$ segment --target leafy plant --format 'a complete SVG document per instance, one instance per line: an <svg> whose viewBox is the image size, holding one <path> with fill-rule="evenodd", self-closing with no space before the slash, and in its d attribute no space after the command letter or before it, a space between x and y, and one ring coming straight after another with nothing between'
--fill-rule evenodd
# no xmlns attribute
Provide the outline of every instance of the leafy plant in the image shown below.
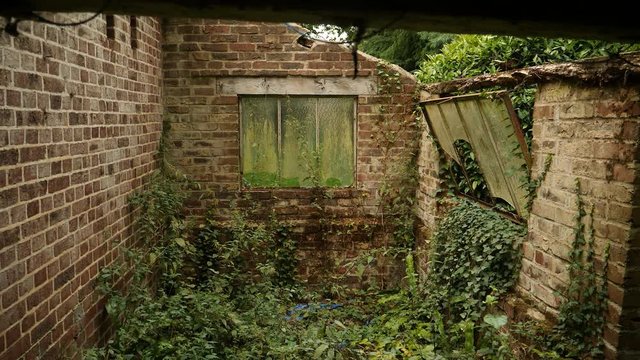
<svg viewBox="0 0 640 360"><path fill-rule="evenodd" d="M465 200L460 200L441 222L433 237L429 276L427 281L430 291L438 294L436 298L439 308L445 308L455 319L467 319L478 320L484 310L483 301L487 296L499 296L512 286L516 280L520 262L520 243L526 232L523 227L510 222L496 213L482 209L478 206Z"/></svg>
<svg viewBox="0 0 640 360"><path fill-rule="evenodd" d="M507 36L481 35L458 35L450 42L443 46L440 53L427 56L416 72L417 79L424 83L439 82L548 63L572 61L597 56L613 55L625 52L640 50L640 44L609 43L600 41L564 39L522 38ZM471 176L466 176L458 165L453 162L444 166L442 175L450 188L484 201L491 199L485 180L475 169L471 151L465 147L459 148L464 167ZM511 88L510 95L511 101L521 124L527 145L531 147L533 120L532 116L534 99L536 90L535 86ZM523 184L528 187L529 179L524 179ZM497 88L488 88L487 90L497 90Z"/></svg>
<svg viewBox="0 0 640 360"><path fill-rule="evenodd" d="M411 249L399 247L397 255L404 251L406 270L406 288L395 292L352 292L348 298L327 299L296 285L295 246L286 227L273 220L265 224L252 223L245 214L236 210L231 221L223 226L210 218L194 232L193 245L181 247L178 255L167 251L177 241L176 229L185 229L184 220L178 214L179 187L165 183L166 179L156 179L147 190L135 198L138 206L145 210L139 219L145 230L140 233L157 242L153 253L173 255L153 257L138 249L124 247L125 262L104 268L100 273L99 289L108 296L107 308L115 323L115 334L104 347L92 349L85 354L87 359L169 358L238 359L272 358L293 359L350 359L383 358L434 359L439 357L501 359L509 358L506 334L502 331L505 316L494 312L495 297L490 294L476 302L482 292L451 302L444 298L450 295L435 278L438 264L451 264L453 252L439 251L429 281L425 282L416 277ZM453 209L454 216L476 217L475 221L469 220L469 232L491 219L484 231L500 231L504 228L494 214L462 204L466 211ZM502 251L476 254L486 258L478 263L513 260L503 256L513 241L504 240ZM147 280L152 268L165 260L183 265L176 272L172 266L157 267L161 286L155 287ZM480 266L485 271L512 271L515 267ZM118 286L127 269L133 275L127 287ZM476 308L477 316L463 315L456 310ZM495 274L494 279L512 278ZM448 228L440 228L440 234L446 233ZM450 241L441 236L433 240ZM508 286L508 281L493 284ZM491 290L496 295L503 291Z"/></svg>

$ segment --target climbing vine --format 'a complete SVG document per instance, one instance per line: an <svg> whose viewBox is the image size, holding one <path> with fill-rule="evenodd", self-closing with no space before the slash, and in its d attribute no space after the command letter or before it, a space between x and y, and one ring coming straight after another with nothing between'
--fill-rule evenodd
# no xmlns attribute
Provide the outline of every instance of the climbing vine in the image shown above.
<svg viewBox="0 0 640 360"><path fill-rule="evenodd" d="M417 152L420 130L422 126L418 111L414 111L413 116L408 118L405 114L393 116L386 106L398 106L393 103L393 95L401 92L402 88L401 76L397 71L389 70L389 64L382 62L377 65L376 74L378 81L378 94L382 100L383 104L379 105L378 116L376 116L374 140L382 152L381 163L383 178L378 190L379 199L378 204L380 218L384 225L386 214L391 217L392 232L395 245L409 249L413 248L415 212L415 192L418 182L417 161Z"/></svg>
<svg viewBox="0 0 640 360"><path fill-rule="evenodd" d="M609 253L609 244L605 249L603 257L603 265L602 276L598 275L595 268L593 213L593 206L588 211L582 198L579 180L576 180L576 206L578 210L575 221L574 236L571 251L569 255L569 283L563 294L564 300L560 307L558 318L551 340L554 350L566 357L597 357L602 356L603 344L603 334L605 322L605 313L607 306L607 282L606 278Z"/></svg>
<svg viewBox="0 0 640 360"><path fill-rule="evenodd" d="M376 172L382 176L375 193L377 211L371 219L375 220L375 224L365 225L370 241L375 242L382 239L383 243L341 262L337 265L347 271L333 278L337 282L346 275L355 275L362 279L369 273L375 273L377 269L385 269L386 263L391 262L397 266L400 260L415 248L415 194L418 184L417 154L422 118L417 107L409 117L405 112L407 104L394 103L395 97L401 95L404 87L401 74L386 63L382 62L377 64L375 71L377 82L377 93L371 106L375 108L375 113L371 138L380 154L375 163ZM378 277L381 283L368 281L368 286L385 288L385 276ZM403 107L402 111L398 112L398 107ZM366 216L372 215L361 212Z"/></svg>
<svg viewBox="0 0 640 360"><path fill-rule="evenodd" d="M534 179L530 177L522 181L526 184L527 195L527 199L526 208L530 212L533 205L533 203L537 195L537 191L544 181L549 170L551 166L553 157L550 153L545 159L543 167L541 172L539 176Z"/></svg>

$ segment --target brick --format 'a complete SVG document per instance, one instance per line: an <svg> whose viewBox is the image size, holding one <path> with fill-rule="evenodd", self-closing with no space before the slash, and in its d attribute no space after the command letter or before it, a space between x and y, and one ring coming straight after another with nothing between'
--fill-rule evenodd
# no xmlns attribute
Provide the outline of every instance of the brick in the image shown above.
<svg viewBox="0 0 640 360"><path fill-rule="evenodd" d="M18 200L18 189L16 188L13 188L1 191L0 192L0 208L3 209L9 208L12 205L16 204Z"/></svg>
<svg viewBox="0 0 640 360"><path fill-rule="evenodd" d="M7 89L6 94L6 105L12 107L20 107L22 102L22 97L21 92L14 90Z"/></svg>
<svg viewBox="0 0 640 360"><path fill-rule="evenodd" d="M30 73L14 72L14 82L17 87L22 88L34 90L42 90L43 85L42 84L42 78L39 74Z"/></svg>
<svg viewBox="0 0 640 360"><path fill-rule="evenodd" d="M64 80L57 78L48 77L44 77L43 80L43 85L44 91L55 93L60 93L64 92L65 88L65 85Z"/></svg>
<svg viewBox="0 0 640 360"><path fill-rule="evenodd" d="M46 146L35 146L37 147L20 148L20 162L22 163L38 161L44 159L46 154Z"/></svg>
<svg viewBox="0 0 640 360"><path fill-rule="evenodd" d="M21 111L16 113L16 120L18 125L25 126L40 126L44 125L44 115L42 111Z"/></svg>
<svg viewBox="0 0 640 360"><path fill-rule="evenodd" d="M13 165L17 164L18 162L18 150L14 149L11 149L7 150L0 150L0 166Z"/></svg>
<svg viewBox="0 0 640 360"><path fill-rule="evenodd" d="M256 44L246 43L231 43L233 44L229 44L229 50L232 51L246 52L255 51L256 49Z"/></svg>

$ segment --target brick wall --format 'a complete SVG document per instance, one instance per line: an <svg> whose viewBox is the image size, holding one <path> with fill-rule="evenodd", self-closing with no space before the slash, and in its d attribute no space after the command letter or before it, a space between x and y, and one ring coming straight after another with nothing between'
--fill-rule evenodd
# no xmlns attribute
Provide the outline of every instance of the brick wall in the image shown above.
<svg viewBox="0 0 640 360"><path fill-rule="evenodd" d="M418 258L419 264L418 268L426 272L427 268L427 256L429 248L429 240L443 211L438 204L439 196L442 186L439 172L440 156L433 138L426 123L421 136L419 154L417 163L418 167L419 182L416 191L416 214L419 226L417 234L416 244L419 254Z"/></svg>
<svg viewBox="0 0 640 360"><path fill-rule="evenodd" d="M638 246L639 204L637 164L639 159L640 121L640 88L636 86L628 87L594 87L551 82L540 87L536 100L534 114L533 156L534 160L533 177L540 173L547 154L553 155L552 165L534 203L528 223L529 237L524 246L523 266L517 290L519 294L531 299L541 311L552 314L557 312L560 300L554 292L562 289L568 282L567 262L572 241L576 212L575 178L583 184L581 193L587 205L594 207L595 246L600 270L602 266L602 254L607 243L611 245L608 278L608 290L609 302L605 335L607 358L635 359L640 356L638 339L640 335L638 291L639 271Z"/></svg>
<svg viewBox="0 0 640 360"><path fill-rule="evenodd" d="M106 39L105 17L101 16L84 26L63 28L24 21L18 27L20 35L15 38L0 32L0 355L1 359L34 358L71 358L81 346L92 344L106 334L104 327L104 302L93 290L93 280L101 267L113 260L117 253L112 242L127 240L131 234L127 197L145 183L146 176L154 169L153 155L156 150L161 126L161 102L160 23L152 18L138 18L138 48L134 50L130 47L129 17L115 16L114 39ZM66 16L46 14L58 21L79 20L89 15Z"/></svg>
<svg viewBox="0 0 640 360"><path fill-rule="evenodd" d="M379 190L386 177L393 173L407 173L402 169L390 169L417 150L417 142L412 140L416 133L412 116L415 81L411 75L396 67L387 67L388 72L400 72L400 84L387 95L378 94L377 60L360 53L358 79L353 80L352 52L344 46L313 43L309 49L295 42L301 36L283 24L251 23L227 21L173 19L165 25L164 65L167 120L171 120L171 161L202 185L203 192L194 194L190 203L192 214L202 216L215 198L217 209L228 209L231 200L246 197L250 198L238 203L239 207L259 206L275 211L281 219L295 225L303 266L300 270L309 277L326 274L326 265L375 245L369 236L364 235L359 224L374 223L382 229ZM249 190L241 188L239 129L239 94L278 94L283 95L306 94L317 95L348 94L357 97L356 186L350 189L336 189L324 194L308 189ZM390 134L389 129L399 130L400 134L391 144L385 143L384 134ZM376 241L385 241L379 236Z"/></svg>

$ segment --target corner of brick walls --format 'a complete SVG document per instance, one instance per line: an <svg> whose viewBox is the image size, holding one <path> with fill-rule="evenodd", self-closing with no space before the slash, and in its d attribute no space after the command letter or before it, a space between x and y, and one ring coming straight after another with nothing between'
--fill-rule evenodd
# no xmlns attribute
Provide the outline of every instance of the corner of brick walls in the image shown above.
<svg viewBox="0 0 640 360"><path fill-rule="evenodd" d="M189 203L190 213L195 216L203 216L212 203L221 215L229 208L232 200L250 196L251 202L237 202L240 208L258 205L277 214L279 219L295 226L301 261L301 273L306 276L327 273L327 267L317 261L319 257L339 259L354 255L371 246L363 236L333 236L327 233L326 223L330 222L332 227L344 227L334 233L347 233L347 227L365 221L375 225L379 214L378 189L384 180L383 151L374 139L381 134L376 124L380 117L378 112L381 106L385 106L387 119L396 122L402 133L396 145L389 152L393 163L400 163L418 149L418 144L410 141L418 130L412 125L416 80L402 70L400 89L387 96L364 94L357 96L356 188L329 190L333 195L319 198L311 189L278 189L252 190L240 188L239 106L237 94L220 93L216 85L220 79L256 77L287 79L329 78L350 80L353 75L353 61L351 51L344 46L315 43L308 49L295 42L301 36L282 24L192 19L171 19L164 24L164 78L167 119L171 122L171 161L183 172L200 183L203 191L194 193ZM358 55L359 78L375 79L376 60L368 56ZM319 204L323 211L316 211Z"/></svg>
<svg viewBox="0 0 640 360"><path fill-rule="evenodd" d="M523 296L532 299L539 309L548 314L556 314L561 300L554 292L563 290L568 281L568 259L572 241L576 212L575 180L580 179L582 196L587 206L593 206L597 268L602 269L603 253L607 244L611 245L608 277L608 294L609 300L605 333L606 358L638 358L639 352L640 323L636 320L640 310L638 298L640 279L638 249L638 226L640 222L637 167L639 158L640 122L640 89L637 85L598 87L565 83L550 83L541 86L537 94L534 111L533 146L533 177L540 173L546 158L549 154L553 156L552 165L535 199L528 223L529 236L524 245L524 257L517 291Z"/></svg>
<svg viewBox="0 0 640 360"><path fill-rule="evenodd" d="M138 50L130 49L128 16L116 16L116 40L106 39L105 16L100 16L83 26L63 28L26 21L20 21L18 38L0 33L0 359L34 358L78 358L81 347L94 345L108 334L103 298L94 291L93 281L101 267L112 262L118 253L112 242L129 240L131 234L131 217L126 198L143 184L155 167L154 157L160 135L162 114L161 93L160 24L156 19L144 17L138 20ZM48 18L65 22L86 18L89 14L64 15L44 14Z"/></svg>

